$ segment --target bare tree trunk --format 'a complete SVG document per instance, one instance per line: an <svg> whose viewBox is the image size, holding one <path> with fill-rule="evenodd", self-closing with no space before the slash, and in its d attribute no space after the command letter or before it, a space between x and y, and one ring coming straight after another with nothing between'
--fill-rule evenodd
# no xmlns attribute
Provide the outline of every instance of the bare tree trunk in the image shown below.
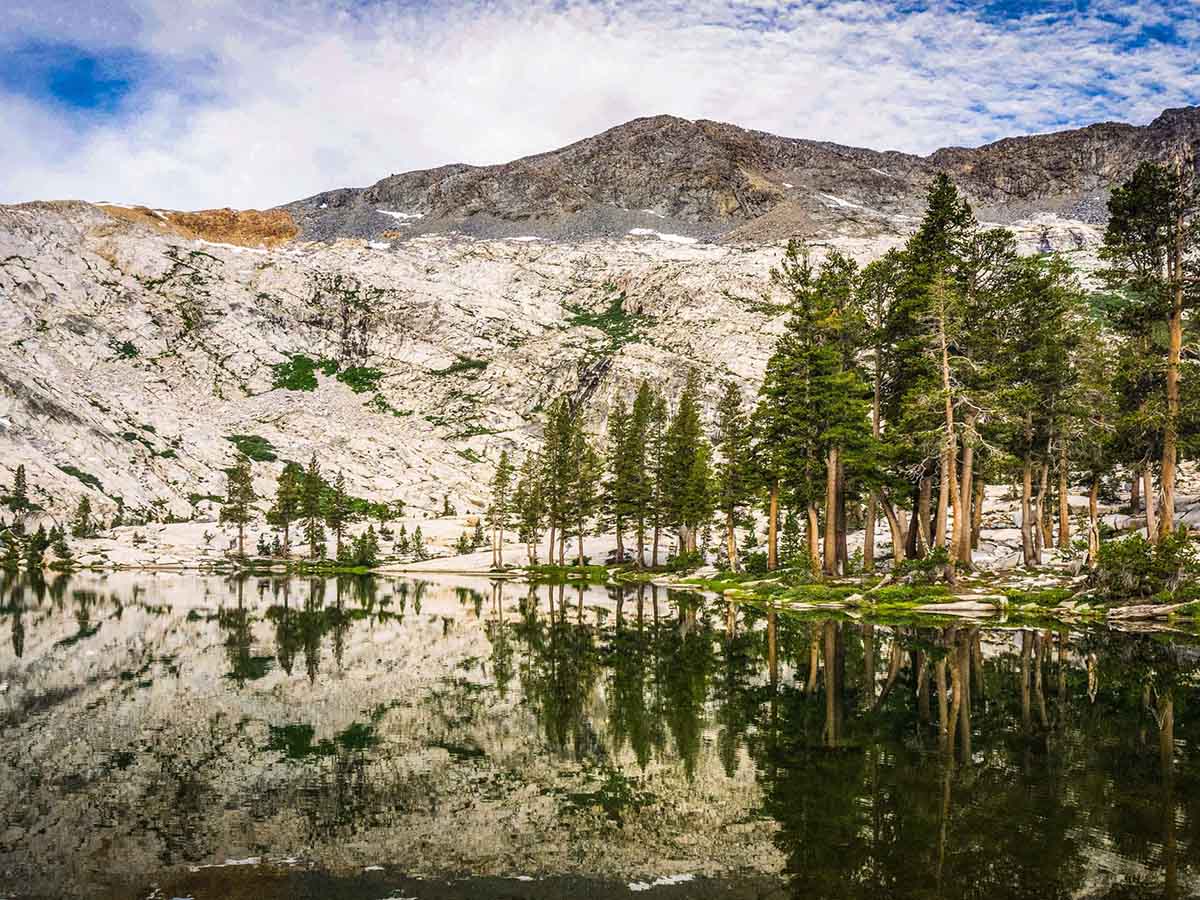
<svg viewBox="0 0 1200 900"><path fill-rule="evenodd" d="M1167 419L1164 435L1161 464L1161 479L1163 498L1159 525L1161 534L1166 534L1174 530L1174 510L1178 424L1180 409L1180 363L1182 343L1183 279L1183 257L1184 223L1181 218L1176 221L1175 245L1168 261L1169 277L1173 282L1172 305L1168 321L1169 340L1166 379Z"/></svg>
<svg viewBox="0 0 1200 900"><path fill-rule="evenodd" d="M657 568L658 564L659 549L661 533L661 527L657 522L654 527L652 553L652 567Z"/></svg>
<svg viewBox="0 0 1200 900"><path fill-rule="evenodd" d="M866 507L864 523L863 568L866 573L870 573L874 568L875 535L877 508L877 501L874 491L871 491L868 496Z"/></svg>
<svg viewBox="0 0 1200 900"><path fill-rule="evenodd" d="M1147 462L1143 467L1142 474L1146 516L1147 538L1152 543L1157 543L1159 531L1157 525L1156 506L1152 471L1150 466Z"/></svg>
<svg viewBox="0 0 1200 900"><path fill-rule="evenodd" d="M1070 542L1069 493L1069 466L1068 447L1066 435L1060 436L1058 481L1059 505L1059 520L1058 547L1063 548L1069 547Z"/></svg>
<svg viewBox="0 0 1200 900"><path fill-rule="evenodd" d="M1131 479L1130 490L1130 514L1136 516L1140 508L1140 495L1141 475L1140 471L1135 471Z"/></svg>
<svg viewBox="0 0 1200 900"><path fill-rule="evenodd" d="M771 484L768 513L768 570L774 571L778 566L778 536L777 532L779 485L777 480L773 480Z"/></svg>
<svg viewBox="0 0 1200 900"><path fill-rule="evenodd" d="M547 565L554 565L555 552L556 524L552 519L549 526L548 540Z"/></svg>
<svg viewBox="0 0 1200 900"><path fill-rule="evenodd" d="M940 456L939 486L934 531L931 537L931 547L939 548L945 545L950 493L950 480L948 476L948 472L950 464L949 447L943 447Z"/></svg>
<svg viewBox="0 0 1200 900"><path fill-rule="evenodd" d="M736 572L739 570L734 517L733 509L727 511L727 548L730 570Z"/></svg>
<svg viewBox="0 0 1200 900"><path fill-rule="evenodd" d="M836 529L838 574L845 574L849 561L848 546L845 467L844 462L839 451L839 460L837 470L836 501Z"/></svg>
<svg viewBox="0 0 1200 900"><path fill-rule="evenodd" d="M905 550L907 543L907 536L905 528L889 498L885 495L881 495L879 505L883 510L891 531L893 554L893 562L898 563L903 562L905 558Z"/></svg>
<svg viewBox="0 0 1200 900"><path fill-rule="evenodd" d="M807 522L806 526L810 563L814 575L819 571L821 562L819 524L817 507L812 501L806 505L806 512Z"/></svg>
<svg viewBox="0 0 1200 900"><path fill-rule="evenodd" d="M828 452L826 471L825 520L823 571L825 575L835 575L837 571L837 546L836 523L838 449L832 446Z"/></svg>
<svg viewBox="0 0 1200 900"><path fill-rule="evenodd" d="M972 513L971 536L971 545L972 549L978 548L981 536L984 509L986 498L986 482L982 473L975 476L974 495L974 505Z"/></svg>
<svg viewBox="0 0 1200 900"><path fill-rule="evenodd" d="M974 482L974 449L972 436L974 428L975 417L973 413L966 416L962 460L962 473L959 482L959 501L955 516L955 558L969 566L972 561L972 528L971 505Z"/></svg>
<svg viewBox="0 0 1200 900"><path fill-rule="evenodd" d="M1033 535L1034 525L1032 495L1032 459L1031 454L1027 448L1023 466L1021 510L1021 530L1023 557L1024 566L1040 565L1040 561Z"/></svg>

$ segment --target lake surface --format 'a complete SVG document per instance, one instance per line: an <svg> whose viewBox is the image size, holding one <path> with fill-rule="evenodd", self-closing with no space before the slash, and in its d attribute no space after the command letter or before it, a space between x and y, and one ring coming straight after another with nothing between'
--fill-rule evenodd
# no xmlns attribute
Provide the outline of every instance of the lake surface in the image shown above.
<svg viewBox="0 0 1200 900"><path fill-rule="evenodd" d="M485 579L229 579L171 574L114 573L0 582L0 898L214 898L721 897L882 898L1179 898L1200 896L1200 719L1197 701L1200 641L1183 632L1121 633L1102 628L1046 630L956 622L877 623L780 613L667 590L492 583Z"/></svg>

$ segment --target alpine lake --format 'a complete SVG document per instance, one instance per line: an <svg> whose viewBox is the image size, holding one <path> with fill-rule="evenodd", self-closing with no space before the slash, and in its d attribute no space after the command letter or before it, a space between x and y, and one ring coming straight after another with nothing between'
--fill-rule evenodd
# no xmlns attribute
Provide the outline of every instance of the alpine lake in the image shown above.
<svg viewBox="0 0 1200 900"><path fill-rule="evenodd" d="M538 584L473 577L232 578L172 573L84 573L34 579L8 575L0 590L0 898L266 898L347 900L583 897L822 898L1183 898L1200 896L1200 636L1174 627L1120 631L1101 625L1010 625L999 619L910 617L888 620L730 604L718 596L643 585Z"/></svg>

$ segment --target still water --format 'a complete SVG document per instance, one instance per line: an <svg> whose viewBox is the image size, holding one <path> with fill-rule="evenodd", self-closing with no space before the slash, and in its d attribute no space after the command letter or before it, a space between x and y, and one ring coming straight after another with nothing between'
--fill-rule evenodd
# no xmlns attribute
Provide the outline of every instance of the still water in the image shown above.
<svg viewBox="0 0 1200 900"><path fill-rule="evenodd" d="M1197 700L1200 642L1182 632L1118 633L1101 627L1034 629L956 622L883 623L788 614L653 588L564 587L469 579L244 579L119 573L0 583L0 898L212 898L720 897L886 898L1176 898L1200 896L1200 725Z"/></svg>

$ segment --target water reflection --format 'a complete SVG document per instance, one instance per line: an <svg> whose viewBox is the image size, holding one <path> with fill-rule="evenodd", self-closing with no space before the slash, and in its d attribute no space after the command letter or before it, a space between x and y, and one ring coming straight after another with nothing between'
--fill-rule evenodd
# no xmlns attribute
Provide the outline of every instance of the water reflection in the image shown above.
<svg viewBox="0 0 1200 900"><path fill-rule="evenodd" d="M0 895L23 884L49 895L141 889L172 872L230 857L293 857L332 871L380 863L491 874L572 872L617 877L669 864L705 875L732 872L778 874L797 897L1187 897L1200 890L1194 855L1198 797L1194 695L1200 651L1189 634L888 623L797 615L656 588L366 579L215 579L113 575L0 581L0 610L12 637L0 655L0 818L11 824L0 840Z"/></svg>

